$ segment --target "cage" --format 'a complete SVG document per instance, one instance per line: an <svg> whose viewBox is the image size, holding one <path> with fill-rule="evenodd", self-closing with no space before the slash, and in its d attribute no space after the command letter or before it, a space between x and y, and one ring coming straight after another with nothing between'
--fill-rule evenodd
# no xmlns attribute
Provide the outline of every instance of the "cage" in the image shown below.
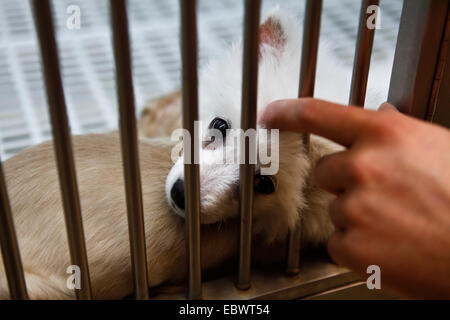
<svg viewBox="0 0 450 320"><path fill-rule="evenodd" d="M253 181L254 167L247 162L240 171L240 226L237 282L235 273L202 283L200 258L199 166L193 163L185 166L188 260L187 299L282 299L352 297L377 297L365 290L365 283L349 270L315 257L300 258L300 229L289 233L285 272L274 273L261 270L250 271L253 190L249 181ZM397 106L402 112L446 126L450 125L449 95L450 75L448 64L449 4L446 0L420 0L403 2L387 101ZM37 0L32 2L39 41L59 175L72 263L82 269L82 289L75 292L78 299L91 299L92 295L72 150L68 117L60 67L58 50L50 2L46 0ZM122 0L111 0L110 5L118 97L118 101L130 239L131 256L135 294L137 299L148 299L147 259L145 250L142 197L138 157L135 111L135 96L131 62L139 57L133 55L130 45L126 2ZM181 1L179 8L181 32L183 127L194 133L193 123L198 117L198 88L197 73L198 63L196 1ZM243 130L256 127L256 111L258 47L258 33L261 5L261 0L245 0L243 75L241 125ZM1 205L0 228L2 254L12 299L27 299L27 291L4 178L0 170ZM375 29L366 28L367 8L380 2L376 0L361 1L354 54L349 103L363 106L369 75ZM314 96L315 74L322 10L322 0L307 0L304 9L305 16L299 89L299 97ZM12 148L3 147L3 157L18 151L17 141L29 143L29 135L15 141L16 146ZM23 50L17 48L17 52L8 53L16 59L29 59ZM34 128L31 135L36 139L49 134ZM25 93L25 108L30 108L32 95ZM141 19L139 9L133 8L131 19ZM154 298L183 298L184 294L172 295L161 295ZM95 47L93 43L86 42L87 52ZM380 293L381 297L389 297L388 293ZM309 139L305 134L304 140L307 146ZM18 90L26 91L21 84ZM20 76L16 76L18 82L22 81ZM86 52L79 56L86 58ZM191 157L196 152L192 148Z"/></svg>

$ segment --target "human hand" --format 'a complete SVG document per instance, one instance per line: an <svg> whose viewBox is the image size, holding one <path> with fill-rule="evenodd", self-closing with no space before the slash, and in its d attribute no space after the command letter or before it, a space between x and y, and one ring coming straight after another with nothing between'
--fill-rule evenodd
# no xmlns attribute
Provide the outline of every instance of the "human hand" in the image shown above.
<svg viewBox="0 0 450 320"><path fill-rule="evenodd" d="M328 248L331 257L338 263L348 267L363 277L367 277L366 267L374 264L380 266L382 286L408 297L421 298L450 298L450 130L406 116L398 112L390 104L383 104L378 112L355 107L347 107L312 98L276 101L270 104L258 121L268 127L304 133L314 133L346 146L346 150L325 156L317 164L314 172L316 183L324 189L338 196L330 207L330 216L337 230L329 239Z"/></svg>

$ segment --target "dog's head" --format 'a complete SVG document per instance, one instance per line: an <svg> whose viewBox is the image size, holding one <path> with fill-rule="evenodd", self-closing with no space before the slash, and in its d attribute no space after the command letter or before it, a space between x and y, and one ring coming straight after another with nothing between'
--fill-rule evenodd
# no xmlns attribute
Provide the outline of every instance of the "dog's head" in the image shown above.
<svg viewBox="0 0 450 320"><path fill-rule="evenodd" d="M237 216L239 199L239 161L241 141L238 132L229 129L238 129L240 125L242 78L242 44L236 44L230 47L221 58L210 62L204 69L200 78L199 108L200 114L200 141L199 145L200 161L200 198L202 223L213 223ZM255 136L257 159L255 166L253 219L254 223L254 232L263 234L269 241L285 235L288 230L295 227L299 219L299 212L306 205L302 192L310 166L300 135L286 132L271 132L267 134L259 126ZM258 102L258 115L272 101L284 98L295 98L298 90L300 33L292 18L277 8L267 15L260 27ZM184 217L184 164L182 156L172 168L166 180L166 192L169 203L176 213Z"/></svg>

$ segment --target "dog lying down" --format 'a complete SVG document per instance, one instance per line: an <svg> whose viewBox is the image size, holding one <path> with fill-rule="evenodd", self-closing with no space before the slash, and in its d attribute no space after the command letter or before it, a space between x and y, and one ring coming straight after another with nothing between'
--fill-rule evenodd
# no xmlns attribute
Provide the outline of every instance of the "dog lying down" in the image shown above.
<svg viewBox="0 0 450 320"><path fill-rule="evenodd" d="M278 169L276 173L265 175L261 173L266 164L258 159L255 172L254 231L262 234L268 242L283 238L289 229L294 229L301 219L305 241L312 244L323 243L333 231L327 212L331 196L314 187L310 171L319 156L342 149L331 142L311 135L311 153L306 154L301 135L288 132L279 132L279 149L272 150L271 144L258 131L257 149L279 154L279 158L269 163ZM240 127L242 72L242 44L235 44L205 66L200 74L199 91L199 125L202 144L200 151L200 193L202 209L202 223L214 223L236 215L238 205L239 163L217 164L217 159L232 159L235 151L235 138L227 136L231 130ZM260 115L269 103L275 100L297 97L300 65L301 32L292 17L276 7L264 19L259 31L259 69L257 109ZM152 103L142 111L139 126L140 135L149 137L156 136L170 136L181 123L181 103L179 94L174 93ZM337 64L325 41L319 52L315 96L342 103L348 102L348 91L343 88L338 77L345 69ZM183 160L181 156L171 169L166 182L166 196L174 212L184 218L184 169ZM373 108L380 99L383 83L367 91L366 105ZM221 133L220 139L211 139L211 130Z"/></svg>
<svg viewBox="0 0 450 320"><path fill-rule="evenodd" d="M58 180L52 142L47 142L21 152L4 163L4 167L29 294L31 299L73 299L75 294L66 287L70 261ZM94 298L101 299L124 298L132 293L132 283L125 198L119 138L115 134L74 136L73 143L81 202L82 212ZM323 139L312 136L309 155L305 151L300 135L281 131L279 139L279 159L277 172L264 178L257 172L255 182L255 195L253 219L254 258L263 262L269 259L283 259L284 247L277 250L279 258L264 254L264 248L284 246L287 233L301 222L303 243L315 245L324 243L333 230L327 211L332 196L316 187L310 173L315 162L324 155L333 152L338 147ZM184 188L182 159L173 164L171 154L174 142L167 138L141 138L139 146L141 167L148 264L149 287L185 280L186 270L184 213L182 196ZM203 145L200 151L200 193L202 229L202 267L208 269L219 266L236 254L238 234L238 206L239 164L214 164L210 161L216 152L227 150L231 139L225 139L222 145ZM276 9L268 15L260 29L260 50L258 112L272 100L295 97L297 92L300 48L299 31L291 18ZM211 62L202 73L200 81L200 116L203 133L212 128L220 130L238 127L240 122L240 83L242 52L241 46L232 46L220 60ZM160 101L144 111L139 123L139 133L145 136L170 135L172 130L179 126L179 97L175 95ZM9 293L2 263L0 260L0 299L9 299ZM321 76L319 67L317 81L330 82L330 92L334 87L329 78ZM258 140L258 148L265 147L263 140ZM257 163L257 171L262 167Z"/></svg>
<svg viewBox="0 0 450 320"><path fill-rule="evenodd" d="M52 143L47 142L21 152L4 163L4 168L25 274L30 299L74 299L73 291L66 287L68 276L66 270L70 262L62 205ZM73 141L85 234L94 297L104 299L122 298L132 293L132 284L122 165L119 138L112 135L99 135L74 136ZM149 286L155 286L167 281L174 282L182 280L186 272L184 220L172 213L166 201L164 191L165 179L171 167L170 152L174 144L167 139L150 139L139 143L144 207L149 279ZM205 226L202 230L202 263L205 269L219 264L232 255L236 248L236 226L229 224ZM9 299L9 294L2 261L0 261L0 299Z"/></svg>
<svg viewBox="0 0 450 320"><path fill-rule="evenodd" d="M23 151L4 162L4 167L25 274L30 299L73 299L75 294L65 286L69 275L66 271L70 261L57 173L52 142L47 142ZM132 282L123 177L119 139L117 135L97 135L73 136L73 145L76 163L84 227L94 299L114 299L126 297L132 293ZM182 281L186 276L185 235L184 219L173 213L166 200L165 191L166 178L172 165L170 154L173 144L169 139L154 139L141 140L139 145L144 207L148 265L149 286ZM238 226L234 218L223 223L202 225L202 267L207 269L217 266L234 256L237 250ZM9 299L9 293L2 263L0 260L0 299ZM255 246L266 246L265 241L258 240L265 231L263 227L255 235ZM254 220L262 225L264 218L256 215ZM261 253L256 259L267 259ZM274 211L277 216L281 211Z"/></svg>

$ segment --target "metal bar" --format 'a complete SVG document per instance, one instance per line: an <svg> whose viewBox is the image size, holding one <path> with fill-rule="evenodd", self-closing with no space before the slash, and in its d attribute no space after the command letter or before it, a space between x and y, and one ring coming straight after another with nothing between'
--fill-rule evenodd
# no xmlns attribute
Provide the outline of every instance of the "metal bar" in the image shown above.
<svg viewBox="0 0 450 320"><path fill-rule="evenodd" d="M86 249L81 213L78 189L67 113L62 83L52 18L50 4L48 0L33 0L34 7L35 21L39 40L46 86L47 95L52 126L57 164L66 224L71 259L71 263L80 267L81 273L81 289L75 291L76 295L78 299L91 299L92 295Z"/></svg>
<svg viewBox="0 0 450 320"><path fill-rule="evenodd" d="M300 269L299 263L300 258L301 242L301 224L299 224L295 230L291 231L288 235L288 246L286 266L286 274L290 276L294 276L298 274Z"/></svg>
<svg viewBox="0 0 450 320"><path fill-rule="evenodd" d="M447 13L449 6L449 0L418 0L414 1L404 1L398 36L388 97L388 101L394 105L402 112L423 119L427 117L429 103L432 91L435 73L438 63L439 52L445 28Z"/></svg>
<svg viewBox="0 0 450 320"><path fill-rule="evenodd" d="M126 2L125 0L111 0L110 3L116 73L116 78L118 93L118 99L120 119L120 129L122 156L124 171L124 175L128 222L133 280L135 294L135 298L139 300L144 300L149 298L148 289L147 256L146 251L141 179L139 159L138 145L133 84L132 79L132 73Z"/></svg>
<svg viewBox="0 0 450 320"><path fill-rule="evenodd" d="M0 161L0 240L1 250L5 271L7 278L11 299L16 300L26 300L28 297L25 280L18 244L14 226L12 214L7 192L6 184L1 163Z"/></svg>
<svg viewBox="0 0 450 320"><path fill-rule="evenodd" d="M302 48L300 76L298 97L313 97L314 93L317 59L319 41L321 18L322 0L307 0L305 11L304 28ZM309 134L304 134L303 139L306 149L309 150Z"/></svg>
<svg viewBox="0 0 450 320"><path fill-rule="evenodd" d="M312 97L314 94L316 69L320 30L322 2L322 0L307 0L306 4L305 13L304 28L302 50L300 76L298 97ZM289 275L295 275L299 273L300 255L300 251L301 225L299 224L295 230L289 233L288 240L287 258L286 265L286 273ZM303 139L304 145L307 153L309 153L309 143L310 139L309 134L303 134Z"/></svg>
<svg viewBox="0 0 450 320"><path fill-rule="evenodd" d="M318 47L319 41L321 17L322 0L307 0L306 4L304 26L301 65L298 97L311 97L314 95L316 68Z"/></svg>
<svg viewBox="0 0 450 320"><path fill-rule="evenodd" d="M190 299L202 299L201 262L200 239L200 186L198 156L198 150L196 146L199 142L198 133L194 128L194 122L198 120L198 80L197 57L197 36L196 13L196 0L180 0L181 10L181 33L182 37L181 41L182 53L182 98L183 128L189 131L191 139L185 142L184 147L186 151L189 148L190 159L185 159L184 171L186 220L188 277L188 286L187 297ZM184 157L188 156L185 150Z"/></svg>
<svg viewBox="0 0 450 320"><path fill-rule="evenodd" d="M450 48L449 50L450 42L450 7L448 10L446 27L443 40L440 51L440 56L434 82L433 91L432 97L430 103L430 107L428 119L433 122L450 128L450 110L449 106L450 96Z"/></svg>
<svg viewBox="0 0 450 320"><path fill-rule="evenodd" d="M259 37L259 28L261 0L245 0L245 18L243 66L242 93L241 128L245 133L249 129L256 129L257 100L258 71ZM246 290L250 288L251 284L251 248L252 226L253 200L254 172L254 165L249 162L250 150L249 139L244 139L244 146L241 150L244 154L245 160L244 164L240 164L240 201L239 206L240 218L239 257L237 287L242 290Z"/></svg>
<svg viewBox="0 0 450 320"><path fill-rule="evenodd" d="M368 14L368 8L372 6L379 6L379 0L364 0L361 5L360 16L357 40L356 44L352 78L349 101L349 104L363 107L365 102L367 84L370 65L371 54L372 50L375 31L375 26L372 28L368 28L367 24ZM375 14L379 14L377 10Z"/></svg>

